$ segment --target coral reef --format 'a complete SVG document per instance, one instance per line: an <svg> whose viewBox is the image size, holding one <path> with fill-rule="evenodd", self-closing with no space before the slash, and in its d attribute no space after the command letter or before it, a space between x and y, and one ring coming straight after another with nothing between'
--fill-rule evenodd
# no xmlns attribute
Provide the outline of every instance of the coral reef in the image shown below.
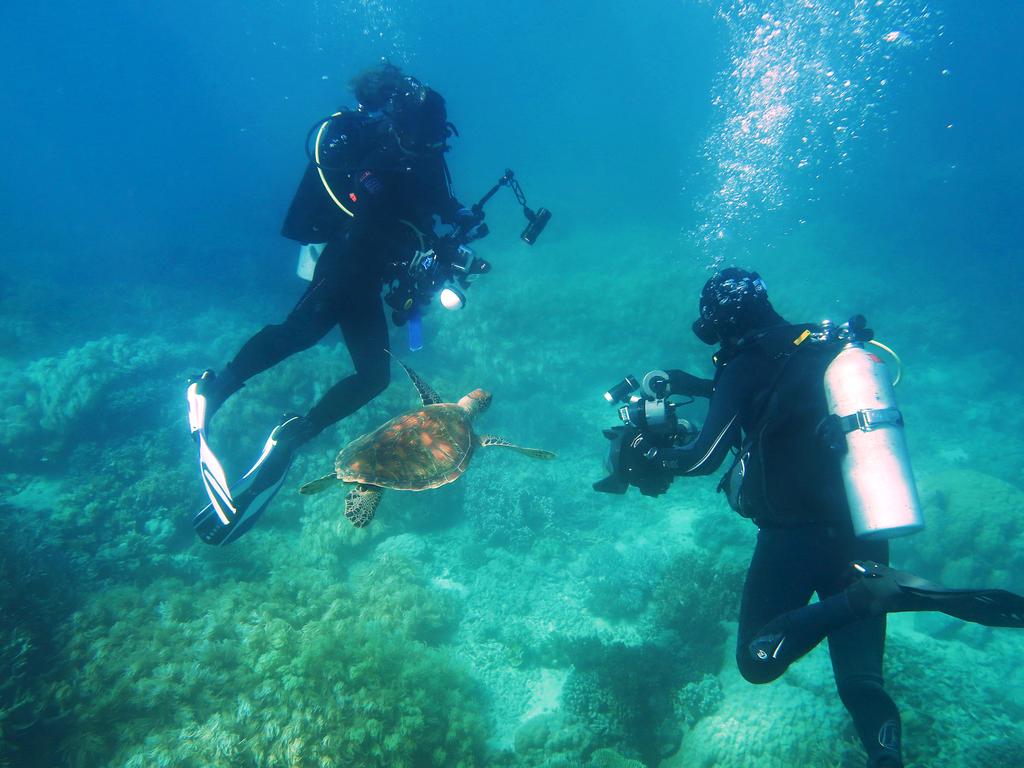
<svg viewBox="0 0 1024 768"><path fill-rule="evenodd" d="M55 737L63 733L64 714L55 701L54 691L61 681L53 663L59 647L53 635L53 628L69 617L76 600L66 585L75 583L76 572L62 553L44 540L37 529L22 529L14 510L6 505L0 506L0 656L0 765L23 766L49 766L58 763L53 748Z"/></svg>
<svg viewBox="0 0 1024 768"><path fill-rule="evenodd" d="M826 697L795 684L788 677L765 686L752 686L741 679L736 669L728 668L721 677L724 692L715 693L703 683L712 700L721 698L710 715L698 719L685 736L679 753L660 764L662 768L746 768L752 765L777 768L800 765L825 766L835 754L845 723L845 714L836 696ZM799 664L813 666L816 675L830 679L825 654L818 652L813 657L801 660Z"/></svg>
<svg viewBox="0 0 1024 768"><path fill-rule="evenodd" d="M595 641L580 641L573 652L574 668L566 683L562 698L564 708L584 721L599 746L614 746L651 764L674 753L678 747L682 734L673 704L673 693L695 674L670 637L661 643L653 642L631 647L620 643L608 645Z"/></svg>
<svg viewBox="0 0 1024 768"><path fill-rule="evenodd" d="M360 607L358 615L361 619L385 630L399 633L403 636L433 644L448 639L457 627L461 614L461 608L457 591L435 587L425 578L412 560L401 554L391 554L386 551L353 577L356 588L355 601Z"/></svg>
<svg viewBox="0 0 1024 768"><path fill-rule="evenodd" d="M979 766L1012 765L1016 762L987 761L989 756L1019 754L1024 746L1019 722L1024 713L1024 705L1015 686L1007 683L1015 679L1016 666L998 662L1000 656L959 642L904 630L891 633L887 647L886 672L890 693L902 710L906 757L910 765L950 765ZM1016 654L1024 648L1024 639L1008 629L1004 638ZM1010 652L1001 656L1010 659Z"/></svg>
<svg viewBox="0 0 1024 768"><path fill-rule="evenodd" d="M724 697L721 684L718 678L710 674L705 674L699 681L689 682L677 693L675 704L675 713L679 721L689 726L714 713L724 701Z"/></svg>
<svg viewBox="0 0 1024 768"><path fill-rule="evenodd" d="M645 764L639 761L627 758L612 749L601 749L595 751L591 756L589 764L590 768L646 768Z"/></svg>
<svg viewBox="0 0 1024 768"><path fill-rule="evenodd" d="M581 756L592 752L593 737L591 733L580 719L568 713L560 711L535 716L524 722L515 733L514 748L514 756L515 764L521 766L552 766L558 764L569 765L573 764L582 765Z"/></svg>
<svg viewBox="0 0 1024 768"><path fill-rule="evenodd" d="M744 574L744 569L737 564L700 550L681 550L666 568L654 589L652 600L655 621L662 630L670 634L696 671L696 677L708 672L717 672L721 662L720 650L726 638L723 622L734 620L738 612Z"/></svg>
<svg viewBox="0 0 1024 768"><path fill-rule="evenodd" d="M244 541L220 550L196 542L187 519L204 502L180 405L184 375L228 359L250 332L291 305L284 293L231 314L194 299L189 312L167 312L168 293L137 294L130 304L159 334L122 313L107 312L67 334L42 315L4 318L4 328L42 338L12 340L0 361L0 494L0 614L1 764L41 766L493 766L497 768L596 768L863 765L863 755L834 691L824 647L769 686L749 687L732 667L730 633L755 528L727 510L712 478L680 480L660 499L595 495L588 484L602 475L600 426L614 419L599 393L624 372L671 364L701 370L707 352L674 322L637 324L637 298L676 279L699 285L701 265L649 257L675 233L566 234L553 259L503 253L521 272L500 291L474 287L473 312L427 319L432 345L410 362L448 399L480 384L496 396L479 428L560 453L557 462L536 462L499 450L481 452L460 482L426 493L388 493L370 527L356 530L342 517L343 491L304 498L294 488L330 469L339 446L418 402L398 369L388 391L305 446L274 504ZM928 532L893 546L898 562L951 585L980 584L1020 589L1021 465L1020 429L1019 361L978 350L960 355L969 375L915 343L920 339L951 349L964 341L960 331L935 321L938 306L927 306L893 337L914 372L900 392L928 514ZM1024 648L1014 634L967 626L934 638L915 634L921 618L893 617L887 675L904 712L908 765L1008 765L1020 763ZM285 410L302 412L349 369L344 346L330 339L253 379L217 414L214 440L231 477L250 465L269 429ZM590 267L593 251L612 246L639 264L635 286ZM557 334L536 319L537 302L557 303L563 322ZM931 417L955 399L970 425ZM598 349L579 342L596 327L616 343ZM799 294L791 306L807 312L824 307ZM564 271L578 272L571 291L564 290ZM684 407L700 421L702 403Z"/></svg>
<svg viewBox="0 0 1024 768"><path fill-rule="evenodd" d="M0 448L9 460L27 464L55 455L82 437L95 439L95 425L102 424L105 439L124 432L129 428L152 423L159 379L177 371L185 360L182 349L160 337L140 338L119 334L85 343L58 356L39 358L8 372L0 380L0 402L4 406L0 418Z"/></svg>
<svg viewBox="0 0 1024 768"><path fill-rule="evenodd" d="M595 615L614 620L635 617L643 612L656 582L662 566L661 558L651 548L639 548L623 544L602 543L594 547L588 552L580 571L584 574L589 574L588 582L590 593L586 606Z"/></svg>
<svg viewBox="0 0 1024 768"><path fill-rule="evenodd" d="M920 571L921 575L952 587L990 587L1024 591L1024 546L1024 490L991 475L967 468L951 468L930 476L920 485L925 507L926 530L910 539L896 542L893 550L902 564Z"/></svg>
<svg viewBox="0 0 1024 768"><path fill-rule="evenodd" d="M420 629L377 614L368 594L293 573L292 578L197 589L180 582L154 583L147 591L123 586L108 591L77 615L68 632L69 683L60 697L76 714L66 756L69 765L268 766L480 766L483 730L482 703L472 682L441 652L431 649L404 633Z"/></svg>
<svg viewBox="0 0 1024 768"><path fill-rule="evenodd" d="M475 535L483 545L493 547L503 547L519 551L528 551L539 535L555 523L556 509L552 496L537 492L537 488L548 487L549 483L539 480L546 468L532 467L515 467L521 471L511 474L505 461L521 461L517 456L499 457L493 456L475 458L472 478L467 477L466 506L471 509Z"/></svg>

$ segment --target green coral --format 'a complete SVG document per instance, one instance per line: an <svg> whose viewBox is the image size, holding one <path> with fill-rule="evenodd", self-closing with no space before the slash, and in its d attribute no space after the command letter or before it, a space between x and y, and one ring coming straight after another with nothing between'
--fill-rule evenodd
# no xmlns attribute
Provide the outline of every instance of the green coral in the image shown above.
<svg viewBox="0 0 1024 768"><path fill-rule="evenodd" d="M744 574L741 566L703 551L693 550L681 550L662 574L654 589L652 598L655 620L658 626L674 634L695 669L694 679L707 672L716 673L720 669L722 655L720 649L727 635L722 622L734 620L738 612Z"/></svg>
<svg viewBox="0 0 1024 768"><path fill-rule="evenodd" d="M593 733L598 746L615 746L652 762L675 752L682 736L679 722L676 718L672 699L674 692L694 673L670 637L633 647L618 643L605 645L593 638L577 642L573 654L574 668L567 679L562 694L562 705L570 713L583 720Z"/></svg>
<svg viewBox="0 0 1024 768"><path fill-rule="evenodd" d="M645 764L637 760L631 759L624 757L616 751L612 749L605 748L595 751L591 756L589 764L591 768L646 768Z"/></svg>
<svg viewBox="0 0 1024 768"><path fill-rule="evenodd" d="M411 559L401 554L386 554L378 558L356 577L356 601L359 606L359 618L387 630L429 643L435 643L448 638L457 626L461 615L461 608L455 592L432 586Z"/></svg>
<svg viewBox="0 0 1024 768"><path fill-rule="evenodd" d="M156 583L144 591L128 586L110 590L77 615L67 639L71 678L61 697L77 713L73 731L65 743L67 763L78 766L340 766L476 766L481 762L483 730L478 693L469 678L441 651L430 648L403 633L411 628L374 620L373 611L345 586L318 584L305 573L301 579L274 579L260 583L235 583L200 590L179 582Z"/></svg>
<svg viewBox="0 0 1024 768"><path fill-rule="evenodd" d="M0 379L0 403L4 404L0 427L0 451L19 461L37 461L40 452L57 452L71 445L87 425L102 424L106 435L125 426L117 421L131 412L138 422L151 414L151 405L160 377L175 371L182 361L182 348L161 337L138 338L119 334L87 342L56 356L39 358L19 367Z"/></svg>
<svg viewBox="0 0 1024 768"><path fill-rule="evenodd" d="M1016 671L993 663L993 655L960 642L915 634L891 633L887 642L886 665L887 687L902 711L906 759L910 765L1002 766L1020 764L1016 762L987 761L986 755L1021 753L1024 733L1018 727L1022 709L1016 695L1017 686L1010 684Z"/></svg>
<svg viewBox="0 0 1024 768"><path fill-rule="evenodd" d="M676 699L676 715L680 721L689 726L714 713L721 705L724 699L721 683L716 676L705 674L701 680L688 683L678 692Z"/></svg>
<svg viewBox="0 0 1024 768"><path fill-rule="evenodd" d="M1002 729L1006 733L993 736L986 740L981 741L964 755L963 768L988 768L992 766L1017 766L1024 765L1024 730L1018 726L1009 726Z"/></svg>
<svg viewBox="0 0 1024 768"><path fill-rule="evenodd" d="M534 716L519 727L514 736L515 758L515 765L522 766L553 768L557 766L583 766L580 757L591 750L592 737L583 723L576 717L564 711L557 711Z"/></svg>
<svg viewBox="0 0 1024 768"><path fill-rule="evenodd" d="M75 583L75 575L59 551L41 540L42 536L35 528L24 528L12 508L0 504L0 671L0 765L47 766L58 764L52 750L53 736L61 722L63 713L57 704L54 694L60 680L53 663L57 650L53 642L53 628L68 616L73 609L68 584Z"/></svg>
<svg viewBox="0 0 1024 768"><path fill-rule="evenodd" d="M902 564L921 571L921 575L952 587L999 587L1020 591L1024 586L1020 574L1024 572L1024 549L1019 545L1024 538L1024 490L997 478L974 470L956 468L931 476L923 488L926 528L923 533L895 544L894 551Z"/></svg>

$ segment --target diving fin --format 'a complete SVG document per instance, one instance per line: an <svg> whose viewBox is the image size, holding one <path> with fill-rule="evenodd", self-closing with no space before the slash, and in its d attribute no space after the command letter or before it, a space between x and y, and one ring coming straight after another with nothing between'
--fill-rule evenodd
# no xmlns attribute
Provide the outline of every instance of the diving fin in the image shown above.
<svg viewBox="0 0 1024 768"><path fill-rule="evenodd" d="M870 613L928 611L941 612L959 619L987 626L1024 628L1024 596L1001 589L950 589L925 580L917 576L869 561L858 561L851 565L864 577L848 589L870 594Z"/></svg>
<svg viewBox="0 0 1024 768"><path fill-rule="evenodd" d="M206 422L210 412L207 399L201 390L201 386L214 372L207 370L200 377L190 380L186 393L190 433L199 445L199 456L200 472L204 487L211 502L207 509L211 511L223 525L228 525L232 516L238 513L223 467L210 447L206 435Z"/></svg>
<svg viewBox="0 0 1024 768"><path fill-rule="evenodd" d="M192 526L201 540L215 546L222 546L232 542L248 530L271 502L280 488L291 465L296 445L292 440L282 440L282 433L294 425L299 416L290 416L274 428L268 437L257 461L231 488L232 506L226 515L211 498L211 503L193 517Z"/></svg>
<svg viewBox="0 0 1024 768"><path fill-rule="evenodd" d="M592 488L596 491L604 493L624 495L628 490L628 483L613 474L603 479L592 484Z"/></svg>

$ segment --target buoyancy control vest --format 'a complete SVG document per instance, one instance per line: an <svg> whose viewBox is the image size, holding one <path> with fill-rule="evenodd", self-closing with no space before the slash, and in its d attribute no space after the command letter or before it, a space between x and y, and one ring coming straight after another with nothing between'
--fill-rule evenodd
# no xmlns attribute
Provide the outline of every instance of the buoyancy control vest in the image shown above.
<svg viewBox="0 0 1024 768"><path fill-rule="evenodd" d="M404 160L388 119L383 115L356 110L338 112L314 125L307 138L307 149L310 159L287 212L282 229L282 236L301 243L326 243L344 234L354 218L365 212L379 182L374 175L382 173L411 172Z"/></svg>
<svg viewBox="0 0 1024 768"><path fill-rule="evenodd" d="M854 532L862 538L888 538L919 531L923 522L899 413L884 363L857 340L836 332L834 326L787 326L749 341L740 353L760 354L775 364L768 385L756 395L745 420L745 435L735 460L719 485L736 511L761 525L788 526L814 522L837 523L852 522Z"/></svg>
<svg viewBox="0 0 1024 768"><path fill-rule="evenodd" d="M838 346L807 343L814 325L795 325L775 328L743 341L732 357L757 355L763 358L767 385L759 390L741 416L744 426L744 437L734 461L718 486L725 492L733 509L759 525L788 526L814 522L835 522L848 515L837 456L822 449L817 433L818 425L828 416L828 408L821 382L825 371L838 350Z"/></svg>

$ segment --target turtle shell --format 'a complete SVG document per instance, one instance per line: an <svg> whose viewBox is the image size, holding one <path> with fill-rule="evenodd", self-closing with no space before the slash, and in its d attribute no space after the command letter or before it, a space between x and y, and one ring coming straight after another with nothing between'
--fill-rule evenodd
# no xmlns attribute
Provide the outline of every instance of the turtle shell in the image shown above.
<svg viewBox="0 0 1024 768"><path fill-rule="evenodd" d="M398 490L424 490L441 486L458 478L466 469L475 445L469 415L455 403L429 405L392 419L377 429L352 441L339 452L335 466L338 478L346 482L356 482Z"/></svg>

